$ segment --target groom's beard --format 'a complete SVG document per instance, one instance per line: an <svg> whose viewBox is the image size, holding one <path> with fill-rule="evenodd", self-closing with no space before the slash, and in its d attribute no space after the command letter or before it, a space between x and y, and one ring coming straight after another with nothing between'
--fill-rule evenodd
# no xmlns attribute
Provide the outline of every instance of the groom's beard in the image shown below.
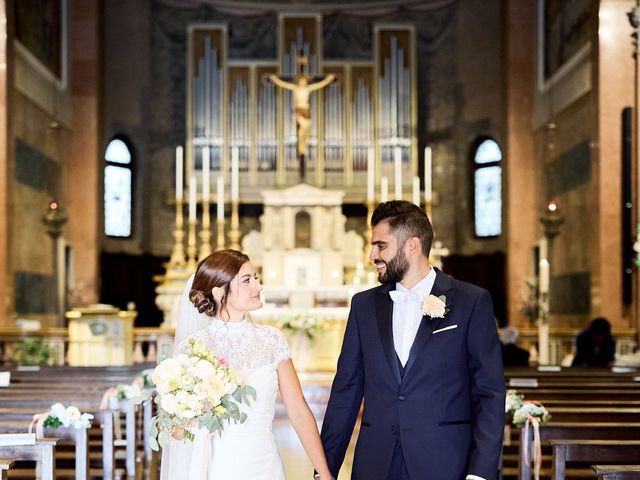
<svg viewBox="0 0 640 480"><path fill-rule="evenodd" d="M387 262L380 260L373 262L377 265L380 264L384 264L386 268L384 273L378 275L378 281L384 284L389 283L398 283L403 279L409 268L409 263L406 258L402 249L398 249L398 251L394 257Z"/></svg>

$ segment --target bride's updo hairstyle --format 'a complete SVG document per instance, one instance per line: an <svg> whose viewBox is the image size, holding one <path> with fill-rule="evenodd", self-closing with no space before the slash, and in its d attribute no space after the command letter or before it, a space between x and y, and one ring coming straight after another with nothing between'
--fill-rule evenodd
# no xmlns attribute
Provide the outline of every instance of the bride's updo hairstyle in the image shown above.
<svg viewBox="0 0 640 480"><path fill-rule="evenodd" d="M236 250L227 249L214 252L199 263L189 295L190 300L200 313L210 316L216 316L225 307L231 281L238 273L242 265L250 261L248 256ZM224 294L219 305L212 295L212 289L216 287L220 287L224 289Z"/></svg>

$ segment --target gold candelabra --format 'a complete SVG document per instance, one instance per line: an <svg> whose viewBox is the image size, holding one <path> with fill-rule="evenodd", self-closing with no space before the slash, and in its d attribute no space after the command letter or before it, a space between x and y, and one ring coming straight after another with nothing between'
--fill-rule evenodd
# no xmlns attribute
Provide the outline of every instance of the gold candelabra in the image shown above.
<svg viewBox="0 0 640 480"><path fill-rule="evenodd" d="M231 226L229 233L230 247L231 249L240 250L239 237L240 239L239 222L239 203L238 199L233 199L231 202Z"/></svg>
<svg viewBox="0 0 640 480"><path fill-rule="evenodd" d="M184 235L183 226L184 222L183 213L183 199L176 199L176 218L175 227L173 234L175 241L169 263L171 267L179 267L185 265L185 252L183 243L184 241Z"/></svg>
<svg viewBox="0 0 640 480"><path fill-rule="evenodd" d="M203 198L203 208L202 227L199 233L200 241L201 241L200 246L198 258L201 260L205 258L211 254L211 239L210 218L210 214L209 209L210 203L208 198Z"/></svg>
<svg viewBox="0 0 640 480"><path fill-rule="evenodd" d="M196 229L197 219L189 219L189 226L187 246L187 254L188 258L187 263L187 268L190 270L195 271L197 265L196 248Z"/></svg>
<svg viewBox="0 0 640 480"><path fill-rule="evenodd" d="M220 217L217 221L217 244L216 246L217 250L221 250L225 248L225 236L224 232L225 226L225 219Z"/></svg>

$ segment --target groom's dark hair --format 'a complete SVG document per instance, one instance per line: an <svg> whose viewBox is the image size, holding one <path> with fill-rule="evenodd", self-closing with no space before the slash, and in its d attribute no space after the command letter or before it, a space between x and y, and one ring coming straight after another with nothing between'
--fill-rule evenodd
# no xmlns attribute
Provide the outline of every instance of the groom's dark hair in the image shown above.
<svg viewBox="0 0 640 480"><path fill-rule="evenodd" d="M409 237L416 237L420 240L423 254L428 257L432 245L433 237L433 229L429 219L425 212L419 207L412 202L401 200L394 200L386 202L380 203L373 212L371 219L371 225L374 227L384 221L388 222L392 233L398 240L398 245L403 245Z"/></svg>

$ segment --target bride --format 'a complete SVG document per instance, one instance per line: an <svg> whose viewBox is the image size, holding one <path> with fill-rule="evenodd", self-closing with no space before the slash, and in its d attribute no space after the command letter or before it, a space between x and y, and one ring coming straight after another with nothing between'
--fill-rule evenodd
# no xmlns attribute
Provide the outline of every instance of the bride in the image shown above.
<svg viewBox="0 0 640 480"><path fill-rule="evenodd" d="M241 409L249 415L245 423L225 425L222 436L201 429L197 432L193 441L172 439L162 452L161 480L195 479L200 480L285 480L283 465L275 444L272 429L276 396L279 390L289 418L307 454L322 480L331 479L314 417L303 396L297 375L290 358L290 351L284 334L276 328L254 324L245 314L262 306L260 295L262 288L255 269L246 255L234 250L222 250L213 253L199 264L194 277L187 283L181 302L175 341L175 354L185 353L188 348L187 339L194 337L243 374L246 383L256 389L257 397L250 406L242 405Z"/></svg>

